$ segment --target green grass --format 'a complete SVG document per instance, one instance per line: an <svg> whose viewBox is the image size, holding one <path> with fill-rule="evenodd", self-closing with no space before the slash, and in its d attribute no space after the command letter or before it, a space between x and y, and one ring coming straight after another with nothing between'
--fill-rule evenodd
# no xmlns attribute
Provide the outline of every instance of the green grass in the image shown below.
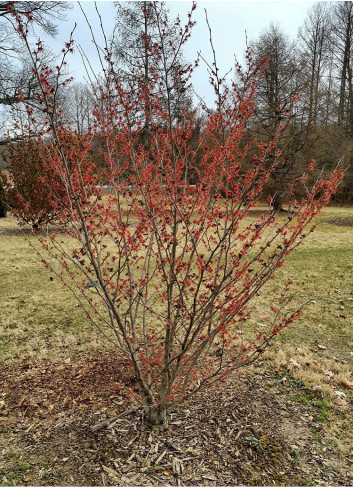
<svg viewBox="0 0 353 489"><path fill-rule="evenodd" d="M11 468L7 469L0 469L0 487L4 487L19 486L23 485L23 479L30 471L30 465L22 461L18 461L12 464Z"/></svg>
<svg viewBox="0 0 353 489"><path fill-rule="evenodd" d="M315 407L317 411L317 420L322 423L325 422L326 418L328 418L330 408L327 401L324 399L320 399L316 401L315 406Z"/></svg>
<svg viewBox="0 0 353 489"><path fill-rule="evenodd" d="M312 347L317 343L325 345L329 342L331 348L341 355L347 356L348 351L353 349L353 338L350 331L350 320L353 316L353 301L348 300L353 296L353 284L351 280L353 273L353 251L351 243L353 233L343 235L346 239L338 239L334 232L326 228L325 232L320 230L314 240L305 244L289 258L284 274L293 275L294 279L294 285L293 290L298 302L312 301L306 308L300 321L283 335L282 340L287 342L296 341L299 347L302 342ZM322 238L321 245L315 240Z"/></svg>
<svg viewBox="0 0 353 489"><path fill-rule="evenodd" d="M335 355L348 360L352 359L348 352L353 351L353 334L351 330L353 315L353 227L327 224L328 221L347 217L353 219L353 209L347 208L326 208L317 220L318 225L316 229L293 254L288 257L285 267L278 271L276 280L279 288L282 281L287 277L293 277L294 281L292 290L298 305L308 302L301 317L293 326L281 334L280 342L284 345L314 348L319 344L324 345Z"/></svg>

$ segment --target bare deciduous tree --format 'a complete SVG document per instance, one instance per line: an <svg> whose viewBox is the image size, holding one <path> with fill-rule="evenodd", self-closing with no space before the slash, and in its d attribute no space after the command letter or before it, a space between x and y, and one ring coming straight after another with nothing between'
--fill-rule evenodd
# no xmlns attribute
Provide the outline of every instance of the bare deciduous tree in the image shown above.
<svg viewBox="0 0 353 489"><path fill-rule="evenodd" d="M0 105L13 105L19 101L19 91L23 92L24 97L28 100L32 98L34 91L35 79L28 65L28 57L23 52L23 46L17 35L15 26L11 12L16 11L20 14L31 20L30 26L31 32L36 26L46 33L53 36L57 33L57 26L55 21L64 18L65 11L70 7L70 2L60 1L0 1Z"/></svg>

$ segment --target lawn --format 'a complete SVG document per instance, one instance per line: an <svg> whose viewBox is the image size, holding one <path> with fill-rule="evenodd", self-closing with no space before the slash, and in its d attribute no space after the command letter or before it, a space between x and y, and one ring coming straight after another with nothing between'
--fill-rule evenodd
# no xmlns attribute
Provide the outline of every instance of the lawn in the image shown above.
<svg viewBox="0 0 353 489"><path fill-rule="evenodd" d="M353 483L353 478L343 479L344 466L352 461L353 449L351 419L353 376L353 208L331 208L324 209L317 221L317 229L290 257L276 279L279 291L284 278L294 276L293 291L297 305L307 303L299 320L281 335L261 360L223 388L224 410L217 440L205 441L212 431L205 430L200 442L187 457L172 448L159 460L163 453L162 446L173 435L148 435L136 428L136 414L126 418L126 427L120 433L127 448L123 454L118 451L113 427L101 438L80 439L88 422L92 424L123 408L137 408L132 379L122 359L111 360L111 348L88 321L71 293L60 280L42 267L39 257L11 216L0 220L0 242L2 265L0 280L1 302L0 330L0 419L6 420L0 435L0 452L5 456L0 465L0 484L7 485L156 485L186 483L190 485L308 485L326 481L331 485ZM175 413L176 419L190 416L188 424L212 422L219 396L212 391L208 397L201 396ZM239 448L237 457L214 456L203 472L193 466L192 457L197 460L196 452L207 454L207 445L217 442L219 446ZM73 454L65 455L70 445L87 453L79 467ZM322 457L328 469L315 479L315 457ZM237 397L238 409L228 402L230 389L243 393ZM49 455L56 443L65 454L53 461ZM123 388L116 393L116 372L123 372ZM275 440L276 424L280 423L284 437ZM246 419L255 418L243 424L236 413L247 411ZM265 420L268 407L274 425L267 426ZM295 429L302 434L303 445L295 441ZM205 408L203 402L209 403L209 417L201 418ZM133 432L137 438L138 450L132 451ZM274 446L279 446L286 456L282 460ZM222 467L231 474L228 479L220 475ZM260 401L250 386L263 394ZM247 400L253 398L255 405L250 409ZM262 300L272 301L264 290ZM24 455L30 445L33 457ZM185 440L186 434L178 432L179 440ZM225 438L241 432L236 440ZM287 426L292 418L291 436ZM108 368L104 360L118 368ZM260 470L261 462L270 469ZM41 406L37 397L45 398ZM94 376L88 366L94 366ZM75 420L75 429L69 424ZM90 456L99 453L93 461ZM235 467L235 458L241 461ZM31 242L36 246L36 236Z"/></svg>

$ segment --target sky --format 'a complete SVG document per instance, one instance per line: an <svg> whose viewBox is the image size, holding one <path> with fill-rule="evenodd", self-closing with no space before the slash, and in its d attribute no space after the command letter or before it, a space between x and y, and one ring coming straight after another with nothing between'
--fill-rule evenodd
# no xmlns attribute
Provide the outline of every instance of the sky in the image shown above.
<svg viewBox="0 0 353 489"><path fill-rule="evenodd" d="M270 0L256 1L248 0L230 1L198 1L196 11L193 17L197 22L190 40L184 50L185 57L191 60L195 59L199 50L207 60L212 60L208 29L205 19L206 8L212 30L213 40L217 55L217 61L221 72L225 73L234 67L234 55L242 63L247 38L249 42L256 39L272 22L279 25L284 33L288 35L291 40L295 40L299 28L303 23L309 10L315 2L300 0L285 1L281 0ZM87 24L77 2L74 2L74 8L67 13L67 22L60 22L59 33L55 40L47 39L54 50L59 50L68 37L76 21L77 26L73 37L89 58L95 70L99 70L98 60ZM208 85L206 68L202 64L193 77L193 84L196 92L210 103L214 97L211 89ZM97 5L101 15L106 34L109 36L113 29L115 17L115 10L111 1L98 1ZM82 0L81 4L96 34L98 42L101 42L99 20L95 11L94 2ZM166 1L171 14L173 18L179 14L182 21L187 19L187 13L192 5L192 1ZM77 81L83 81L85 77L85 72L82 66L81 58L77 51L68 61L73 75Z"/></svg>

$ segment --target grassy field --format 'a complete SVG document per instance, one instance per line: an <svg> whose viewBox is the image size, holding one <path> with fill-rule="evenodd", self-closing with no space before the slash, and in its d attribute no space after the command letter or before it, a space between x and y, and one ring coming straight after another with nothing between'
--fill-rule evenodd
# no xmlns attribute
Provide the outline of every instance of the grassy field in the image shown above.
<svg viewBox="0 0 353 489"><path fill-rule="evenodd" d="M59 279L53 277L41 264L39 255L30 245L25 235L18 228L15 220L10 217L0 220L0 244L2 256L2 268L0 289L2 302L0 322L0 336L1 342L0 361L15 362L35 358L38 362L48 357L53 360L84 352L89 349L103 347L102 340L93 328L77 304L71 293ZM30 237L34 244L37 239Z"/></svg>
<svg viewBox="0 0 353 489"><path fill-rule="evenodd" d="M345 375L350 377L353 361L353 260L353 209L326 208L318 219L318 228L289 258L286 266L278 278L280 280L282 275L290 275L294 277L293 289L298 303L310 302L304 309L304 313L296 323L282 333L274 351L282 350L282 355L277 355L277 360L281 363L281 356L293 358L304 367L312 367L300 370L297 366L297 374L310 383L328 380L332 385L332 376L323 373L332 369L341 374L336 380L341 381ZM318 355L317 366L314 361L309 365L304 365L310 361L305 356L312 356ZM275 357L275 352L270 352L268 357Z"/></svg>
<svg viewBox="0 0 353 489"><path fill-rule="evenodd" d="M307 394L297 399L293 396L293 401L306 405L313 402L313 394L320 405L322 420L325 424L325 439L336 445L344 454L353 455L353 436L349 412L352 401L353 381L353 208L331 208L324 209L317 221L317 229L288 259L285 267L279 271L277 278L279 287L285 277L292 276L294 280L293 290L298 304L309 302L299 320L281 335L273 346L256 365L249 369L256 374L265 373L271 375L274 383L289 384L296 382L307 389ZM0 278L1 309L0 320L0 367L15 367L24 363L39 364L44 361L63 362L89 352L101 352L110 347L89 322L68 289L42 266L38 255L18 228L15 220L11 216L0 220L1 273Z"/></svg>
<svg viewBox="0 0 353 489"><path fill-rule="evenodd" d="M17 362L33 356L38 362L41 358L56 359L85 352L93 348L104 349L104 341L90 324L70 292L63 283L44 269L37 254L17 227L15 219L10 217L0 220L0 241L2 264L0 280L1 299L0 336L1 341L0 362ZM286 276L294 277L293 291L298 304L312 301L305 309L302 317L289 329L283 332L277 343L276 349L282 349L285 355L292 355L293 348L309 351L316 349L318 344L327 347L326 353L348 362L353 361L353 335L351 328L353 317L353 209L339 208L326 208L318 219L318 227L287 261L286 266L277 273L278 287Z"/></svg>

